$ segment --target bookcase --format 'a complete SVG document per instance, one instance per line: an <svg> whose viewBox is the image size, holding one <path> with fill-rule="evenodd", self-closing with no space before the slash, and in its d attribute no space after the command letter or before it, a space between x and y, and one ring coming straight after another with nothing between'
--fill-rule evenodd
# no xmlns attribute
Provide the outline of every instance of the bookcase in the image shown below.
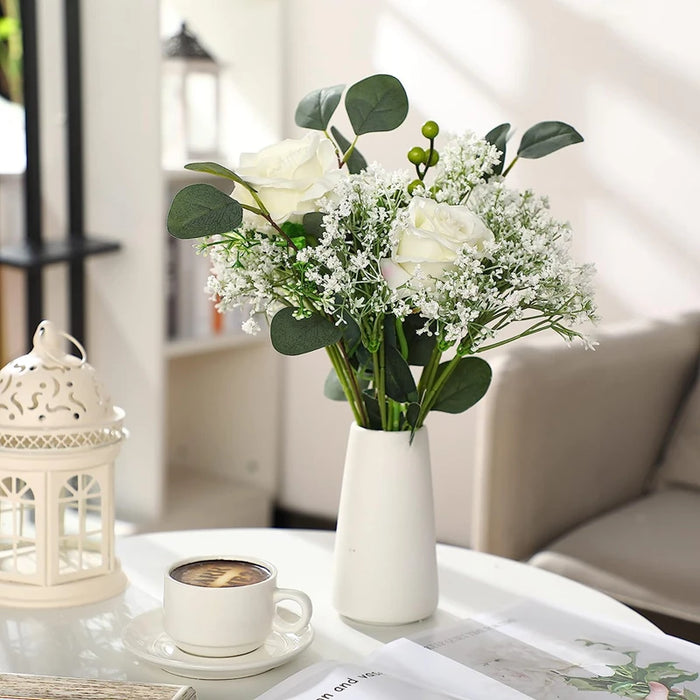
<svg viewBox="0 0 700 700"><path fill-rule="evenodd" d="M165 434L167 471L164 515L155 523L159 529L237 526L265 526L271 523L273 497L276 487L277 437L280 432L277 394L280 386L280 363L270 348L265 331L257 336L246 335L240 328L241 314L233 311L220 315L204 291L209 268L209 259L195 252L196 243L172 238L166 234L165 265L167 280L165 287L166 343L164 349L166 372L166 430ZM227 181L184 170L164 169L165 210L175 193L192 182L208 182L226 191Z"/></svg>
<svg viewBox="0 0 700 700"><path fill-rule="evenodd" d="M280 443L280 362L263 336L255 339L233 333L168 337L167 270L169 244L164 222L171 191L181 185L182 172L175 174L163 168L160 149L161 7L159 0L80 0L81 17L84 227L116 245L111 255L92 255L84 260L85 343L89 359L117 404L125 410L129 437L124 443L115 469L117 517L143 528L169 529L268 524L276 488ZM64 0L44 0L37 4L37 15L42 171L42 203L49 240L68 227L66 154L65 91L56 74L63 61ZM239 30L237 41L231 42L229 28L243 4L253 13L252 18L279 33L279 4L274 0L235 0L225 4L182 0L183 10L209 7L209 23L220 24L218 40L232 45L241 54L229 63L230 70L238 69L241 105L250 98L246 92L265 82L262 100L281 100L281 50L279 41L256 47L256 34ZM66 275L60 265L53 266L42 289L46 316L66 328L71 305ZM256 132L261 137L278 132L278 103L255 105L256 112L274 116ZM21 313L11 309L13 323L22 325ZM195 288L191 294L205 300L204 292ZM227 153L233 153L236 146L229 138ZM221 12L230 12L234 19L221 18ZM265 145L251 141L250 150Z"/></svg>

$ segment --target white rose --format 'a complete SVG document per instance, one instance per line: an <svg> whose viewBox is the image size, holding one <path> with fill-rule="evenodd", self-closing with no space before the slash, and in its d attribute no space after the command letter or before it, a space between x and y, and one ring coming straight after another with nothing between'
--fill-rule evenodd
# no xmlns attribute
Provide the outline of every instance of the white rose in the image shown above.
<svg viewBox="0 0 700 700"><path fill-rule="evenodd" d="M259 197L277 224L291 219L300 220L305 213L317 210L316 201L327 194L342 175L333 144L316 132L312 132L300 139L287 139L267 147L256 153L241 154L237 173L255 188ZM253 198L245 188L239 185L232 195L243 204L255 205Z"/></svg>
<svg viewBox="0 0 700 700"><path fill-rule="evenodd" d="M482 252L485 241L493 240L493 234L485 225L479 217L466 206L440 203L428 198L414 197L409 204L407 211L409 225L398 231L396 247L391 259L382 259L381 266L383 275L390 287L394 289L412 280L416 274L418 266L428 280L422 282L423 286L430 286L430 279L440 279L445 271L453 267L453 262L462 248L466 245Z"/></svg>

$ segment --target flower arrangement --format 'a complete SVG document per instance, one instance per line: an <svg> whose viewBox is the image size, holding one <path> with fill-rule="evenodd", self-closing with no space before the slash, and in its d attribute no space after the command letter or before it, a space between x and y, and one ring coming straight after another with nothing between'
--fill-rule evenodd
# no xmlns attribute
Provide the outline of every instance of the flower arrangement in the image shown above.
<svg viewBox="0 0 700 700"><path fill-rule="evenodd" d="M432 120L422 125L423 144L407 151L412 169L388 171L375 163L368 164L355 145L362 134L395 130L408 114L408 98L399 80L389 75L373 75L349 87L338 85L313 91L300 101L294 121L310 133L242 156L235 171L214 163L192 163L186 168L230 179L235 187L230 196L207 184L193 184L176 193L168 217L168 231L177 238L203 239L198 249L212 258L212 272L208 287L222 311L245 304L251 312L242 329L256 334L261 311L269 318L271 343L280 354L295 355L325 348L333 366L323 389L328 398L348 401L358 426L378 430L418 430L431 410L459 413L474 405L487 391L491 377L490 366L475 354L550 328L565 339L586 338L572 326L596 316L591 287L592 266L576 266L569 255L570 228L550 215L547 200L528 190L519 192L506 186L506 177L519 158L539 158L583 139L574 128L561 122L541 122L524 132L516 154L505 168L505 153L511 125L502 123L482 138L470 132L447 137L440 145L440 127ZM330 122L345 91L344 106L355 137L350 141ZM518 324L510 335L502 337L509 324Z"/></svg>

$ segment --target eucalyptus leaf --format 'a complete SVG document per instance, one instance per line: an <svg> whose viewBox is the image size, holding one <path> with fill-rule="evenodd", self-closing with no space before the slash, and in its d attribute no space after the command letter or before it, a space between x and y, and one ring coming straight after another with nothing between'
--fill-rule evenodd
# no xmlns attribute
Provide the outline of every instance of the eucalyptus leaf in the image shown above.
<svg viewBox="0 0 700 700"><path fill-rule="evenodd" d="M286 355L298 355L310 352L335 343L339 341L342 335L341 329L319 313L314 313L309 317L298 319L293 316L297 309L290 307L285 307L275 314L270 325L270 336L273 347L280 353Z"/></svg>
<svg viewBox="0 0 700 700"><path fill-rule="evenodd" d="M361 346L361 329L355 320L348 314L343 314L343 318L345 323L341 325L342 335L346 350L350 356L354 355Z"/></svg>
<svg viewBox="0 0 700 700"><path fill-rule="evenodd" d="M366 169L367 165L366 159L362 155L355 147L346 162L349 172L352 174L356 174ZM344 156L351 144L349 140L345 138L337 128L333 126L331 128L331 133L333 137L338 145Z"/></svg>
<svg viewBox="0 0 700 700"><path fill-rule="evenodd" d="M167 220L167 228L172 236L182 239L192 239L206 236L231 232L239 227L242 221L242 208L238 202L211 185L205 184L192 184L177 192L169 209Z"/></svg>
<svg viewBox="0 0 700 700"><path fill-rule="evenodd" d="M340 401L347 401L347 397L336 372L334 368L331 368L324 383L324 395L331 400ZM358 384L361 390L363 391L368 387L369 382L360 378L357 378Z"/></svg>
<svg viewBox="0 0 700 700"><path fill-rule="evenodd" d="M461 413L477 403L485 394L490 384L491 378L491 369L488 363L481 358L470 356L460 360L440 392L432 409L449 413ZM438 377L440 377L449 363L442 363L438 368Z"/></svg>
<svg viewBox="0 0 700 700"><path fill-rule="evenodd" d="M323 218L325 214L322 212L309 212L303 215L302 223L308 240L310 245L316 245L323 234L324 230L323 225Z"/></svg>
<svg viewBox="0 0 700 700"><path fill-rule="evenodd" d="M572 126L559 121L548 121L535 124L524 133L518 149L518 157L536 159L547 155L569 145L582 142L583 138Z"/></svg>
<svg viewBox="0 0 700 700"><path fill-rule="evenodd" d="M425 318L417 314L411 314L404 319L403 326L404 334L408 344L408 356L407 360L410 365L419 366L426 366L430 360L433 351L437 343L437 337L428 335L424 333L418 334L418 330L424 326L426 322Z"/></svg>
<svg viewBox="0 0 700 700"><path fill-rule="evenodd" d="M372 132L390 131L398 127L406 118L408 111L408 99L404 88L399 80L393 76L384 74L377 74L364 79L353 85L348 89L345 98L345 107L355 134L360 135Z"/></svg>
<svg viewBox="0 0 700 700"><path fill-rule="evenodd" d="M420 404L413 402L408 405L405 416L407 422L411 427L415 427L420 411Z"/></svg>
<svg viewBox="0 0 700 700"><path fill-rule="evenodd" d="M340 101L345 85L337 85L315 90L307 94L298 105L295 114L295 122L297 126L314 130L324 131L327 127L330 120Z"/></svg>
<svg viewBox="0 0 700 700"><path fill-rule="evenodd" d="M347 401L347 398L334 368L331 368L329 373L325 379L323 393L328 398L335 401Z"/></svg>
<svg viewBox="0 0 700 700"><path fill-rule="evenodd" d="M184 168L191 171L200 172L228 179L238 183L243 179L234 172L222 165L212 162L197 162L193 163L185 164Z"/></svg>
<svg viewBox="0 0 700 700"><path fill-rule="evenodd" d="M383 320L383 341L386 347L392 347L396 348L398 344L397 342L396 325L395 326L396 317L392 314L386 314Z"/></svg>
<svg viewBox="0 0 700 700"><path fill-rule="evenodd" d="M369 420L369 428L373 430L382 430L381 418L381 414L379 409L379 405L377 400L370 391L363 391L363 398Z"/></svg>
<svg viewBox="0 0 700 700"><path fill-rule="evenodd" d="M418 401L418 395L415 381L408 364L404 359L398 349L392 346L387 345L384 349L385 355L385 389L387 396L396 401L401 403L414 402Z"/></svg>
<svg viewBox="0 0 700 700"><path fill-rule="evenodd" d="M500 157L499 161L494 167L491 175L500 175L503 170L505 158L506 147L511 125L508 123L504 123L495 127L485 135L484 140L485 140L495 146L500 152Z"/></svg>

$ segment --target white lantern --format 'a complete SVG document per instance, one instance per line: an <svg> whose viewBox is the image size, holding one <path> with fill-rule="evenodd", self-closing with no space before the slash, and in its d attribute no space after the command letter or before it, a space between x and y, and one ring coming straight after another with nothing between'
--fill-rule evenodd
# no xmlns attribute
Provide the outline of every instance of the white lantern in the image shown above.
<svg viewBox="0 0 700 700"><path fill-rule="evenodd" d="M220 68L215 60L183 23L180 32L163 42L162 109L163 117L163 157L166 164L179 167L186 161L216 159L219 154L219 107L220 95L219 78Z"/></svg>
<svg viewBox="0 0 700 700"><path fill-rule="evenodd" d="M13 606L49 607L89 603L110 597L124 590L126 579L114 554L114 463L126 432L122 426L124 411L112 404L97 379L94 368L87 363L84 349L74 338L57 330L50 321L42 321L34 335L32 352L9 363L0 371L0 605ZM63 350L64 337L76 345L82 357L65 354Z"/></svg>

